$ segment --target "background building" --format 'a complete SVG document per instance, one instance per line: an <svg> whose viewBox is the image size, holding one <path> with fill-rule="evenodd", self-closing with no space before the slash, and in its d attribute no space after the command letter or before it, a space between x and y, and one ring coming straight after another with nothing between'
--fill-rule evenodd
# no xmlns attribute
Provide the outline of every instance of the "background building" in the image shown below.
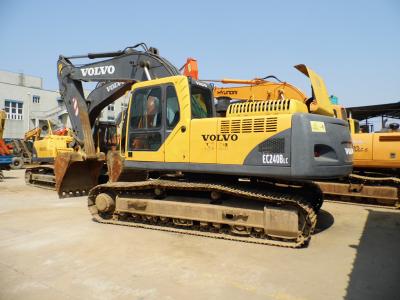
<svg viewBox="0 0 400 300"><path fill-rule="evenodd" d="M47 131L47 120L49 120L57 127L69 127L70 125L67 111L58 91L55 91L43 89L43 81L40 77L0 70L0 108L6 111L7 115L6 128L5 126L4 138L22 138L25 132L36 127L41 127L44 135ZM115 121L121 110L127 107L128 99L128 95L125 95L103 110L99 120L106 121ZM91 91L84 91L87 94Z"/></svg>

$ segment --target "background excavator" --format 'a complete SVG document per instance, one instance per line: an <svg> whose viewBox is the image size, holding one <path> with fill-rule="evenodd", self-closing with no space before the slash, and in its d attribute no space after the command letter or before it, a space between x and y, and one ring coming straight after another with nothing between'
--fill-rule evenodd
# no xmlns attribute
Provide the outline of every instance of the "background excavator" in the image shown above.
<svg viewBox="0 0 400 300"><path fill-rule="evenodd" d="M351 140L346 122L326 115L331 113L318 105L326 93L325 84L319 76L303 65L297 68L310 77L314 92L313 98L305 102L294 99L276 100L230 104L224 117L216 117L212 88L204 82L181 75L173 65L159 55L158 50L139 43L122 51L72 56L60 56L58 63L58 75L61 96L69 112L78 152L58 154L55 162L56 184L59 194L65 192L65 182L74 183L97 176L97 171L104 162L104 154L96 154L91 129L99 112L126 91L131 90L129 107L124 119L119 151L109 152L108 168L111 182L95 186L89 193L88 205L93 218L100 223L125 225L212 237L289 247L299 247L307 245L315 228L317 213L322 204L322 194L312 180L347 176L352 170ZM86 99L83 93L82 82L93 81L101 83ZM77 66L71 63L74 58L107 59ZM118 176L131 172L129 177L138 181L128 182L118 181ZM318 110L322 114L310 114ZM139 45L144 49L136 50Z"/></svg>
<svg viewBox="0 0 400 300"><path fill-rule="evenodd" d="M54 162L56 157L62 153L70 153L74 152L72 145L75 139L71 130L67 128L52 129L52 124L48 120L48 133L43 137L41 137L42 129L38 127L31 130L25 133L25 141L33 141L32 154L32 163L37 165L28 167L25 172L25 180L27 184L45 188L55 189L55 179ZM97 154L101 151L106 152L116 145L116 125L112 122L96 121L93 130L94 141ZM107 181L105 168L103 173L99 173L96 184Z"/></svg>
<svg viewBox="0 0 400 300"><path fill-rule="evenodd" d="M55 157L62 152L71 152L74 150L69 145L73 140L72 136L69 134L68 130L64 131L53 132L51 122L48 120L48 133L43 137L41 137L42 129L38 127L31 130L25 133L24 140L33 142L32 153L32 163L36 165L26 168L25 175L25 180L27 184L33 185L41 187L54 189L55 184L54 167L53 165Z"/></svg>
<svg viewBox="0 0 400 300"><path fill-rule="evenodd" d="M376 203L398 207L400 206L399 191L400 181L399 177L400 163L400 131L395 123L380 132L370 133L360 131L359 121L348 117L345 108L339 105L330 104L327 94L319 104L309 111L320 115L322 109L330 115L348 122L353 144L353 160L354 172L346 178L335 181L321 181L317 182L328 199L369 203ZM218 101L217 108L220 114L224 114L227 106L231 101L265 101L291 98L306 103L310 101L304 93L289 83L280 81L274 75L264 78L249 80L225 79L217 81L224 84L235 84L235 86L223 87L214 87L214 95ZM370 110L376 114L377 106ZM354 112L358 109L354 107L349 110ZM275 81L269 81L265 79L275 79ZM364 107L365 112L368 107ZM388 108L393 111L392 107Z"/></svg>

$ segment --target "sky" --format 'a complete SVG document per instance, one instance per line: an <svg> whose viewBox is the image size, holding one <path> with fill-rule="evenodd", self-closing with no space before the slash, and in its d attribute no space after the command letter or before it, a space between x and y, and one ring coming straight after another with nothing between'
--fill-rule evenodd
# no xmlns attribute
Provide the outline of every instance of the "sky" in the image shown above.
<svg viewBox="0 0 400 300"><path fill-rule="evenodd" d="M400 1L393 0L347 1L208 1L124 1L79 1L73 0L36 1L0 0L0 69L43 77L45 89L57 90L56 65L59 54L70 55L120 50L141 42L159 48L160 54L179 68L189 56L198 59L200 79L242 78L248 79L273 75L300 88L309 95L309 80L292 67L302 62L324 77L329 93L338 96L340 103L348 107L400 101Z"/></svg>

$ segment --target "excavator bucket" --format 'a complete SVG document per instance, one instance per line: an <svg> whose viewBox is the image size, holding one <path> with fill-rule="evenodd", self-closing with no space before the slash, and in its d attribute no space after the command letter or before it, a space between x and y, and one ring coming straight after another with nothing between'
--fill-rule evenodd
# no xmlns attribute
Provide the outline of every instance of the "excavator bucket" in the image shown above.
<svg viewBox="0 0 400 300"><path fill-rule="evenodd" d="M86 158L77 152L69 153L65 152L58 155L55 160L55 170L56 190L60 198L64 197L73 196L84 195L88 193L90 189L97 185L102 168L105 162L105 158L104 156L91 159Z"/></svg>

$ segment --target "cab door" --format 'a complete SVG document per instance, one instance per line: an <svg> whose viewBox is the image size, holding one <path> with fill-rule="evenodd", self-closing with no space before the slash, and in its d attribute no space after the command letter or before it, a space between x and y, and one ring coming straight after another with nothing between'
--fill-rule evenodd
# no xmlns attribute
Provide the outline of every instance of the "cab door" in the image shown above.
<svg viewBox="0 0 400 300"><path fill-rule="evenodd" d="M164 150L165 130L163 122L163 99L164 93L162 85L153 85L151 86L140 87L133 90L128 116L129 120L128 131L126 139L126 143L127 159L137 161L164 162Z"/></svg>
<svg viewBox="0 0 400 300"><path fill-rule="evenodd" d="M186 163L189 162L189 155L190 119L190 106L188 105L189 93L187 82L187 78L178 76L175 82L165 86L165 114L164 112L165 120L165 162L182 162Z"/></svg>

